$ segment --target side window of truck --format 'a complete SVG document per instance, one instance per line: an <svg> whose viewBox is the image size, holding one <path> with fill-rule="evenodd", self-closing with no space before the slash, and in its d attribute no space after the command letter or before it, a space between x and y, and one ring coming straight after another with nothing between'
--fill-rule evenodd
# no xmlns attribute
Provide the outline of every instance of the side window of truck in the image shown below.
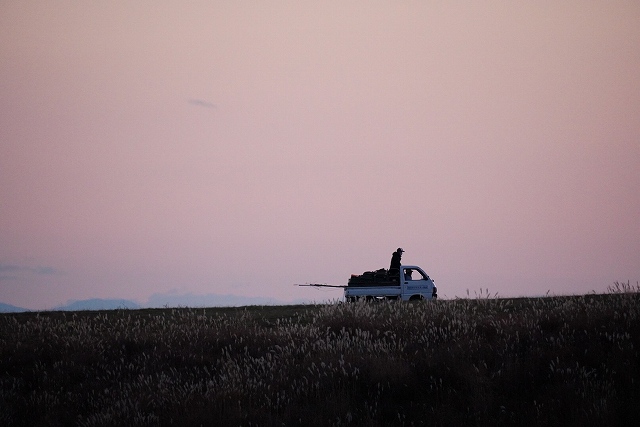
<svg viewBox="0 0 640 427"><path fill-rule="evenodd" d="M407 281L419 281L423 280L425 281L429 280L429 277L424 273L419 270L407 268L405 268L404 271L404 280Z"/></svg>

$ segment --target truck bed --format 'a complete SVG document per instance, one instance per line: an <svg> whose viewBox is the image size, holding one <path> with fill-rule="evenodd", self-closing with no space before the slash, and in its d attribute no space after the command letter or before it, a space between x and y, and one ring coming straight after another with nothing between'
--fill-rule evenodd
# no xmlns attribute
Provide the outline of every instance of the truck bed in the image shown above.
<svg viewBox="0 0 640 427"><path fill-rule="evenodd" d="M368 282L349 282L347 289L358 288L367 288L390 287L400 287L398 280L392 281Z"/></svg>
<svg viewBox="0 0 640 427"><path fill-rule="evenodd" d="M362 286L350 286L345 289L345 296L360 296L364 295L377 296L396 296L401 294L401 286L396 284L392 286L370 286L366 287Z"/></svg>

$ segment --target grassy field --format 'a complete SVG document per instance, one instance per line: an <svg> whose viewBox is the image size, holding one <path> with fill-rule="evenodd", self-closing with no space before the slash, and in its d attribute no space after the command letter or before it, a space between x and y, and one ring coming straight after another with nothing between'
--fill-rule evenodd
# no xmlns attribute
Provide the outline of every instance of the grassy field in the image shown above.
<svg viewBox="0 0 640 427"><path fill-rule="evenodd" d="M394 302L233 308L120 310L97 312L43 312L0 315L0 424L9 426L216 425L270 426L389 425L637 425L640 420L640 296L637 289L618 283L605 295L511 299L482 298L417 303Z"/></svg>

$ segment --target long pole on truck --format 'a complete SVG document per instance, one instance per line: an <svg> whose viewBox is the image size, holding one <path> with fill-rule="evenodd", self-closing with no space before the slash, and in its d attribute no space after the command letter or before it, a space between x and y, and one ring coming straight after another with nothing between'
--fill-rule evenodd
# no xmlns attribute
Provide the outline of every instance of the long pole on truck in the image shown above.
<svg viewBox="0 0 640 427"><path fill-rule="evenodd" d="M296 286L318 287L322 287L341 288L345 288L348 286L346 285L339 285L319 284L296 284Z"/></svg>

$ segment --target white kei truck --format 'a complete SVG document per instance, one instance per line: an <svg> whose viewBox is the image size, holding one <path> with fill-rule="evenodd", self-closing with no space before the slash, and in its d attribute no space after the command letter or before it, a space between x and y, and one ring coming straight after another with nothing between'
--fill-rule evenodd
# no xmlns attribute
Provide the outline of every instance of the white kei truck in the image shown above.
<svg viewBox="0 0 640 427"><path fill-rule="evenodd" d="M383 269L371 272L366 272L361 275L352 275L346 287L344 287L344 294L346 302L354 302L361 299L371 300L378 299L401 300L405 301L437 299L437 288L431 278L419 266L411 265L401 265L398 271Z"/></svg>
<svg viewBox="0 0 640 427"><path fill-rule="evenodd" d="M437 288L431 278L419 266L411 265L401 265L399 269L383 269L365 272L360 275L351 275L347 285L311 284L297 285L301 286L344 288L345 302L355 302L361 300L371 301L376 300L401 300L405 301L426 300L437 300Z"/></svg>

